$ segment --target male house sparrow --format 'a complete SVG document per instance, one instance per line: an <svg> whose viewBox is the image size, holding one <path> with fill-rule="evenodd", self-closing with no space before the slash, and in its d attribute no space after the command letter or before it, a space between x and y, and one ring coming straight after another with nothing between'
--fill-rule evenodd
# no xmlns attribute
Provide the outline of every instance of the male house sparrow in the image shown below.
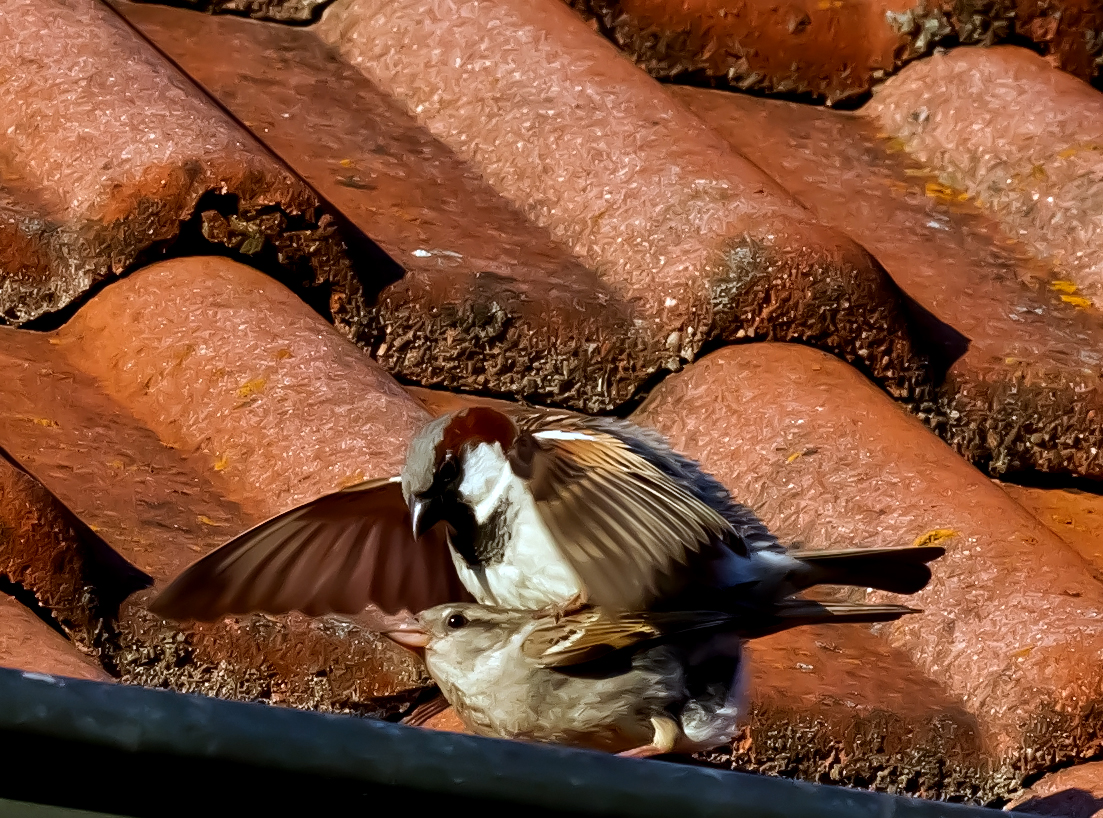
<svg viewBox="0 0 1103 818"><path fill-rule="evenodd" d="M822 583L868 587L905 594L920 590L932 576L926 564L945 552L936 546L788 553L749 509L733 501L726 489L691 460L673 451L660 435L622 420L529 410L508 414L482 406L444 415L426 425L411 442L401 476L367 482L318 498L257 526L196 562L166 588L151 610L176 619L213 619L226 614L255 612L358 613L371 603L386 611L418 611L443 603L473 598L481 604L516 609L556 608L563 614L584 603L622 611L701 609L745 612Z"/></svg>
<svg viewBox="0 0 1103 818"><path fill-rule="evenodd" d="M898 618L912 609L893 605L868 606L789 599L754 617L711 611L657 611L611 615L597 607L559 617L537 612L512 611L466 603L441 605L423 612L416 623L387 633L394 641L423 653L427 669L454 710L471 730L485 736L569 744L636 757L706 750L728 742L737 730L742 703L742 639L812 622L884 621Z"/></svg>

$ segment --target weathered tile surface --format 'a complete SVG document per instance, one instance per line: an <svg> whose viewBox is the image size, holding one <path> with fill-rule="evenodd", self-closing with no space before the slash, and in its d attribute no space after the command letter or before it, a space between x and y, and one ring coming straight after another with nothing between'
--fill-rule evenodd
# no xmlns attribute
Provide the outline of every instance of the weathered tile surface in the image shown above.
<svg viewBox="0 0 1103 818"><path fill-rule="evenodd" d="M413 422L428 415L364 355L285 288L260 273L222 258L169 261L103 290L59 333L43 335L8 329L0 331L0 389L6 410L0 416L0 439L123 555L162 584L204 553L270 514L333 488L357 469L393 469L406 444L380 439L380 428L405 434L395 414L404 407ZM350 709L379 715L401 709L425 684L424 670L408 654L354 622L338 618L250 617L181 627L152 616L144 609L151 592L138 593L104 615L91 603L114 586L83 569L84 541L49 523L52 498L31 480L43 522L3 548L5 574L29 552L36 558L11 578L37 595L79 642L98 651L103 662L124 681L323 709ZM367 429L358 448L348 446L359 428ZM267 441L256 436L257 427L272 431ZM111 597L116 607L130 589ZM206 435L204 445L188 435ZM76 589L89 586L91 598Z"/></svg>
<svg viewBox="0 0 1103 818"><path fill-rule="evenodd" d="M767 93L805 95L831 104L868 92L873 84L906 62L929 51L952 30L942 11L919 0L861 0L857 2L833 3L808 0L779 4L762 0L689 0L566 0L654 77L682 82L723 85L734 89Z"/></svg>
<svg viewBox="0 0 1103 818"><path fill-rule="evenodd" d="M810 548L905 545L925 537L944 541L949 553L936 564L932 583L910 600L925 611L885 627L889 640L976 716L1002 772L1013 779L1099 752L1103 687L1103 588L1077 554L878 390L840 362L814 350L792 345L758 344L722 349L661 384L635 417L669 435L674 445L695 457L726 482L738 498L755 508L779 535Z"/></svg>
<svg viewBox="0 0 1103 818"><path fill-rule="evenodd" d="M0 666L41 674L56 675L99 681L109 681L110 677L96 664L79 653L75 647L22 604L6 594L0 594Z"/></svg>
<svg viewBox="0 0 1103 818"><path fill-rule="evenodd" d="M1002 483L1001 488L1036 517L1055 534L1075 549L1087 562L1096 575L1103 580L1103 496L1083 489L1065 488L1043 488Z"/></svg>
<svg viewBox="0 0 1103 818"><path fill-rule="evenodd" d="M216 257L194 257L158 263L103 291L57 333L58 348L167 444L186 454L218 488L252 514L264 518L316 496L365 479L398 473L409 436L429 415L360 350L330 327L285 287L249 267Z"/></svg>
<svg viewBox="0 0 1103 818"><path fill-rule="evenodd" d="M135 567L162 584L191 560L265 516L357 479L396 472L409 434L430 415L497 395L596 411L625 405L674 370L636 417L669 433L786 536L813 548L942 538L951 551L918 601L927 612L885 628L806 629L754 643L748 728L713 764L936 797L988 801L1009 796L1032 775L1100 755L1103 633L1091 496L992 485L894 405L863 374L916 408L968 457L998 473L1035 469L1098 477L1098 319L1090 260L1097 175L1097 92L1012 49L937 57L908 69L870 106L871 120L656 85L560 3L339 0L316 32L117 0L117 7L246 127L242 128L102 5L63 0L23 5L0 28L19 49L0 56L0 225L0 308L9 322L28 322L84 298L114 276L139 270L95 295L59 332L0 331L0 440L36 477L0 461L0 571L14 597L0 596L0 661L97 677L77 646L125 682L380 716L401 712L427 685L422 667L354 619L256 616L180 626L150 616ZM908 7L905 1L758 7L755 49L707 49L727 36L717 2L585 4L654 73L716 75L736 84L844 97L952 31L965 42L1025 35L1045 44L1051 62L1090 78L1095 40L1076 41L1094 10L1067 2ZM319 3L218 0L205 6L248 15L307 20ZM1036 785L1031 804L1061 808L1071 785L1093 792L1088 765ZM644 43L642 13L689 14L689 34ZM300 295L395 374L426 386L473 390L482 398L400 385L301 301ZM795 340L842 356L857 369L805 347L755 343L700 356L721 344L750 338ZM887 155L881 129L896 134L923 167ZM72 640L69 644L19 602L34 599ZM258 269L199 255L221 245ZM166 253L191 257L137 269ZM994 218L1022 242L1002 243ZM447 711L430 726L458 729ZM1053 194L1060 218L1039 203Z"/></svg>
<svg viewBox="0 0 1103 818"><path fill-rule="evenodd" d="M780 94L801 94L825 100L829 104L868 92L876 82L910 61L941 46L991 44L1011 39L1032 41L1051 63L1087 81L1098 77L1103 56L1103 39L1097 35L1103 23L1103 9L1093 0L1029 0L965 3L942 0L855 0L849 3L806 0L780 4L758 0L566 0L651 74L659 78Z"/></svg>
<svg viewBox="0 0 1103 818"><path fill-rule="evenodd" d="M69 638L90 653L98 651L106 638L121 601L135 591L148 585L150 578L132 567L45 488L5 453L0 453L0 576L27 594L49 613Z"/></svg>
<svg viewBox="0 0 1103 818"><path fill-rule="evenodd" d="M363 278L377 288L398 276L394 263L353 232L339 234L337 222L312 191L220 110L104 4L90 0L7 3L0 24L0 38L5 44L0 60L0 204L0 316L9 323L23 323L65 307L104 282L165 253L184 254L205 246L236 254L284 279L309 297L320 309L355 316L363 306ZM355 270L346 242L355 241L358 254Z"/></svg>
<svg viewBox="0 0 1103 818"><path fill-rule="evenodd" d="M923 352L914 346L895 286L859 246L816 223L784 190L733 150L556 0L517 4L487 0L446 7L424 0L344 0L327 9L317 31L373 82L402 103L415 119L474 167L499 192L573 251L624 302L632 304L643 336L666 347L664 365L673 369L694 358L705 344L747 338L799 340L835 352L860 366L896 395L912 395L927 383Z"/></svg>
<svg viewBox="0 0 1103 818"><path fill-rule="evenodd" d="M1032 470L1103 477L1103 384L1098 350L1103 348L1103 314L1067 302L1067 286L1047 262L1039 261L1025 244L1007 238L998 223L964 195L940 182L933 170L915 164L863 117L806 106L680 87L673 93L735 146L784 185L823 221L865 246L924 311L916 315L925 333L939 346L946 375L938 390L938 402L919 411L962 455L996 475Z"/></svg>
<svg viewBox="0 0 1103 818"><path fill-rule="evenodd" d="M1039 255L1052 260L1081 291L1065 293L1073 306L1103 299L1103 258L1098 251L1103 224L1103 96L1087 84L1053 68L1042 58L1022 48L1003 46L990 49L958 49L915 64L884 84L863 112L887 134L899 139L907 151L938 174L943 183L984 203L1003 223L1007 232L1035 249Z"/></svg>
<svg viewBox="0 0 1103 818"><path fill-rule="evenodd" d="M423 384L503 393L600 410L627 400L668 354L663 341L648 342L635 326L630 305L486 184L471 167L421 127L395 102L305 29L292 29L150 5L116 2L116 7L257 134L290 165L406 269L405 277L387 288L361 322L340 325L392 373ZM234 53L234 61L221 60L224 53Z"/></svg>
<svg viewBox="0 0 1103 818"><path fill-rule="evenodd" d="M256 19L299 24L312 22L318 17L321 11L332 0L175 0L173 5L202 10L212 14L227 14L248 16ZM159 0L137 0L140 2L157 3Z"/></svg>
<svg viewBox="0 0 1103 818"><path fill-rule="evenodd" d="M1009 805L1011 811L1046 816L1059 816L1063 818L1096 818L1103 815L1103 762L1093 762L1052 773L1042 778Z"/></svg>
<svg viewBox="0 0 1103 818"><path fill-rule="evenodd" d="M749 643L750 668L748 717L729 754L714 755L711 760L743 770L946 799L988 802L1016 788L1013 779L990 752L976 718L900 651L861 626L823 626L798 629Z"/></svg>

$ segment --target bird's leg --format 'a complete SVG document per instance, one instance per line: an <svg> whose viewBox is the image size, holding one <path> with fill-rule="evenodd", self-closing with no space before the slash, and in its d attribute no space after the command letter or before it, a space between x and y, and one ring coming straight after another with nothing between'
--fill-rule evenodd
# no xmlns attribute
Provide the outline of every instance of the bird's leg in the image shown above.
<svg viewBox="0 0 1103 818"><path fill-rule="evenodd" d="M618 754L619 756L631 758L647 758L672 752L680 732L679 725L670 717L653 716L650 720L656 732L651 743Z"/></svg>
<svg viewBox="0 0 1103 818"><path fill-rule="evenodd" d="M412 726L422 726L435 716L447 709L450 705L441 692L438 690L435 696L418 704L401 719L400 723Z"/></svg>

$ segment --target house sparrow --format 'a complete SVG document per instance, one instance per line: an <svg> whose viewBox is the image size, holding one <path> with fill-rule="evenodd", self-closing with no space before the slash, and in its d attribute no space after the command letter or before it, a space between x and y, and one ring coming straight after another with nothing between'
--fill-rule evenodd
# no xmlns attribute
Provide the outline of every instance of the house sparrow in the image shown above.
<svg viewBox="0 0 1103 818"><path fill-rule="evenodd" d="M446 414L426 425L411 441L401 476L365 482L317 499L259 525L191 565L158 597L151 610L174 619L212 619L228 614L254 612L356 613L371 603L386 611L419 611L442 603L474 599L481 604L516 609L556 608L563 614L585 603L621 611L696 609L751 610L818 584L851 585L907 594L920 590L932 576L926 564L945 552L937 546L787 553L761 521L693 461L673 451L659 434L616 419L523 409L509 414L485 406Z"/></svg>
<svg viewBox="0 0 1103 818"><path fill-rule="evenodd" d="M386 633L391 639L422 654L430 675L469 729L484 736L562 743L638 757L705 750L727 743L737 730L742 704L742 640L799 625L820 622L890 621L912 611L909 607L787 600L749 619L742 615L709 611L678 611L611 614L595 607L560 617L528 611L512 611L467 603L439 605L422 613L415 622Z"/></svg>

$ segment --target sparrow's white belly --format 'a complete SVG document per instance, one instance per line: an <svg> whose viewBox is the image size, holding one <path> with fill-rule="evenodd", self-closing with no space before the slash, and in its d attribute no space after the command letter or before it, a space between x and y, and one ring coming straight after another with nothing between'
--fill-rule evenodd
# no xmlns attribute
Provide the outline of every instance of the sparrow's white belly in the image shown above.
<svg viewBox="0 0 1103 818"><path fill-rule="evenodd" d="M566 602L581 592L582 588L579 578L565 560L539 516L533 499L520 480L516 479L505 491L510 517L503 529L508 537L501 560L490 565L473 568L452 549L452 556L461 580L480 604L519 609L539 609Z"/></svg>
<svg viewBox="0 0 1103 818"><path fill-rule="evenodd" d="M603 679L578 679L536 666L522 656L522 645L535 623L510 635L506 640L485 647L476 657L443 643L430 647L426 657L429 671L466 724L482 735L550 742L562 742L612 751L621 751L646 744L652 736L651 715L664 712L685 695L680 663L664 648L657 649L656 658L622 674Z"/></svg>

